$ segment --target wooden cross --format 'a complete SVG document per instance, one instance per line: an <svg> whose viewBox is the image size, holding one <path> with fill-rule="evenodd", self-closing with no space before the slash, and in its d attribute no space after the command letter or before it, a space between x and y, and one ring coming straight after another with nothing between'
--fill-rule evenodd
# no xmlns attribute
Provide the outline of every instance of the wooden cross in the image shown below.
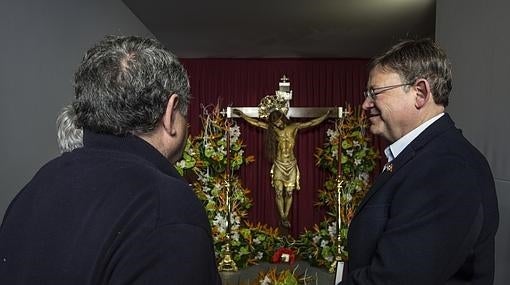
<svg viewBox="0 0 510 285"><path fill-rule="evenodd" d="M330 110L337 109L337 112L331 112L328 117L331 118L341 118L344 114L342 107L290 107L286 117L293 118L309 118L318 117ZM233 113L233 110L236 109L241 111L250 117L259 118L259 107L227 107L227 109L221 112L229 118L235 118L240 116Z"/></svg>

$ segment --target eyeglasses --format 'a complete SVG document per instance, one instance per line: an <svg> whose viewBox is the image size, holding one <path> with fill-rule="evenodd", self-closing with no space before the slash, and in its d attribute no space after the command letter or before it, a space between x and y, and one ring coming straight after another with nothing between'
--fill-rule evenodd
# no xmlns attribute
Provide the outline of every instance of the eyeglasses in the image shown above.
<svg viewBox="0 0 510 285"><path fill-rule="evenodd" d="M403 83L405 84L400 84L387 86L372 88L366 89L368 90L363 91L363 94L365 98L370 98L371 100L375 100L375 98L377 95L389 90L400 87L405 86L413 85L415 83Z"/></svg>

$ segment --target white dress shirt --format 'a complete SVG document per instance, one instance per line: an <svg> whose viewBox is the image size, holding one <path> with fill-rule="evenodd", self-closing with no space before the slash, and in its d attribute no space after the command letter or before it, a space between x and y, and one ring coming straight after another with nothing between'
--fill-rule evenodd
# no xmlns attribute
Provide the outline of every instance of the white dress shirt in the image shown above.
<svg viewBox="0 0 510 285"><path fill-rule="evenodd" d="M389 163L399 155L409 143L410 143L421 133L429 126L434 122L444 115L444 113L441 113L428 120L399 139L384 149L384 153L387 158L388 162Z"/></svg>

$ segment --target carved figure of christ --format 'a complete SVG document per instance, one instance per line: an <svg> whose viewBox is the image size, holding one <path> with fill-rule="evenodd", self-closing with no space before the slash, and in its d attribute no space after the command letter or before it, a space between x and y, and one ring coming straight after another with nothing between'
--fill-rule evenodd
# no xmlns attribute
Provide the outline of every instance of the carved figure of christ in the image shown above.
<svg viewBox="0 0 510 285"><path fill-rule="evenodd" d="M267 119L263 119L259 118L259 107L228 107L226 111L227 118L231 118L240 117L252 125L266 130L266 151L272 164L271 171L271 183L276 195L276 205L280 219L280 223L282 227L290 228L290 222L288 218L292 203L293 195L294 190L299 190L300 173L294 152L294 148L298 131L301 129L312 127L319 124L329 117L338 118L342 117L342 108L316 107L293 107L288 110L289 117L294 118L314 118L310 120L302 122L291 122L281 111L277 110L271 111Z"/></svg>

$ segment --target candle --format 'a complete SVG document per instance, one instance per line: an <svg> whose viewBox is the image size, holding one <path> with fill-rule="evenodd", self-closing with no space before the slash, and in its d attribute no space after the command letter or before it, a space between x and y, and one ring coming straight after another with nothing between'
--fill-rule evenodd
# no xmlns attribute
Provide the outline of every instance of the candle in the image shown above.
<svg viewBox="0 0 510 285"><path fill-rule="evenodd" d="M230 124L229 119L227 119L226 124L226 165L226 176L228 182L230 175Z"/></svg>
<svg viewBox="0 0 510 285"><path fill-rule="evenodd" d="M340 178L342 175L341 163L342 153L342 144L341 125L341 119L340 119L337 124L338 138L338 149L337 153L338 165L338 177Z"/></svg>

